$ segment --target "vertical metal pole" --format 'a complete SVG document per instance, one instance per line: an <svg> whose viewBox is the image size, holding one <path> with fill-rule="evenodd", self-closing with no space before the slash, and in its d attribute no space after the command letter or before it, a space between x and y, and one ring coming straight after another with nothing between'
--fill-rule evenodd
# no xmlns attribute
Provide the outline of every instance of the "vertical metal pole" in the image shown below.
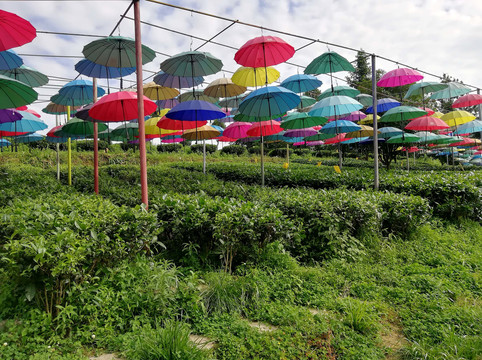
<svg viewBox="0 0 482 360"><path fill-rule="evenodd" d="M69 136L68 141L68 185L72 185L72 170L71 151L71 139ZM71 115L70 110L70 106L67 106L67 121L69 120Z"/></svg>
<svg viewBox="0 0 482 360"><path fill-rule="evenodd" d="M142 202L148 209L148 193L147 172L146 153L145 130L144 113L143 90L142 67L142 47L141 38L140 15L140 5L139 0L133 0L134 6L135 37L136 61L137 98L138 106L139 145L140 163L141 193L142 191Z"/></svg>
<svg viewBox="0 0 482 360"><path fill-rule="evenodd" d="M260 147L261 155L261 184L264 188L265 183L264 168L264 138L262 134L261 135L261 149Z"/></svg>
<svg viewBox="0 0 482 360"><path fill-rule="evenodd" d="M93 126L94 148L94 190L97 195L99 194L99 186L98 155L98 123L94 121ZM93 102L95 103L97 100L97 79L93 77Z"/></svg>
<svg viewBox="0 0 482 360"><path fill-rule="evenodd" d="M287 150L286 160L287 162L289 166L289 145L288 143L286 144Z"/></svg>
<svg viewBox="0 0 482 360"><path fill-rule="evenodd" d="M374 164L374 189L377 190L379 189L379 170L378 147L378 135L377 112L377 95L376 72L376 57L373 53L371 57L372 67L372 85L373 107L373 142Z"/></svg>
<svg viewBox="0 0 482 360"><path fill-rule="evenodd" d="M206 146L204 138L203 141L203 174L206 174Z"/></svg>
<svg viewBox="0 0 482 360"><path fill-rule="evenodd" d="M60 183L60 158L59 151L60 145L57 141L56 146L56 152L57 170L57 179ZM56 126L59 126L59 119L57 114L56 117Z"/></svg>

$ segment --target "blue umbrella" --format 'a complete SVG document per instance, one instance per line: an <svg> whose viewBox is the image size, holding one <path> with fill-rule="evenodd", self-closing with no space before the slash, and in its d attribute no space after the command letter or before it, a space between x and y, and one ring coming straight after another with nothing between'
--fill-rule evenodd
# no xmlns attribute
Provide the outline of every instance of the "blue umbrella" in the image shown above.
<svg viewBox="0 0 482 360"><path fill-rule="evenodd" d="M401 103L393 99L389 98L382 98L377 101L377 112L379 113L384 112L390 110L390 109L401 105ZM366 113L371 114L373 113L373 106L367 108Z"/></svg>
<svg viewBox="0 0 482 360"><path fill-rule="evenodd" d="M183 102L171 109L165 116L170 119L176 120L189 121L195 121L222 119L227 115L216 106L208 102L199 100L193 100L189 101Z"/></svg>
<svg viewBox="0 0 482 360"><path fill-rule="evenodd" d="M11 145L11 144L8 140L4 139L0 139L0 146L1 148L6 147Z"/></svg>
<svg viewBox="0 0 482 360"><path fill-rule="evenodd" d="M363 144L361 143L366 143L367 140L369 140L369 137L362 137L360 138L351 138L341 142L343 143L341 144L347 144L358 143Z"/></svg>
<svg viewBox="0 0 482 360"><path fill-rule="evenodd" d="M280 116L289 110L296 108L300 101L300 97L293 92L283 87L271 86L266 86L251 92L239 105L238 109L241 114L254 117L266 117L272 119Z"/></svg>
<svg viewBox="0 0 482 360"><path fill-rule="evenodd" d="M155 101L158 108L162 109L166 108L170 109L174 107L179 104L180 104L180 101L176 98L172 98L174 99L161 100Z"/></svg>
<svg viewBox="0 0 482 360"><path fill-rule="evenodd" d="M478 132L482 132L482 121L480 120L475 120L468 122L458 126L457 130L453 132L456 135L465 134Z"/></svg>
<svg viewBox="0 0 482 360"><path fill-rule="evenodd" d="M81 74L89 77L96 78L107 78L105 79L117 78L129 75L135 72L136 67L126 67L120 68L116 67L104 66L93 62L87 59L83 59L78 62L75 66L75 70Z"/></svg>
<svg viewBox="0 0 482 360"><path fill-rule="evenodd" d="M219 131L220 133L219 137L220 136L222 136L224 130L225 129L220 126L214 125L209 125L213 128Z"/></svg>
<svg viewBox="0 0 482 360"><path fill-rule="evenodd" d="M82 100L85 104L93 101L93 85L92 81L88 80L78 79L80 80L74 80L66 84L59 90L59 94L65 97L73 99ZM97 86L97 93L99 97L105 95L105 90Z"/></svg>
<svg viewBox="0 0 482 360"><path fill-rule="evenodd" d="M47 136L46 139L48 142L53 143L64 143L68 141L68 138L62 137L53 137Z"/></svg>
<svg viewBox="0 0 482 360"><path fill-rule="evenodd" d="M280 85L281 86L296 93L302 93L310 91L316 89L322 85L322 81L312 75L302 74L297 74L289 77L283 81Z"/></svg>
<svg viewBox="0 0 482 360"><path fill-rule="evenodd" d="M33 133L32 134L28 134L17 136L15 138L15 142L20 143L27 143L39 141L43 139L43 136L39 134Z"/></svg>
<svg viewBox="0 0 482 360"><path fill-rule="evenodd" d="M20 67L23 63L23 61L21 57L16 54L13 50L7 50L5 51L1 51L0 54L0 70L9 70Z"/></svg>
<svg viewBox="0 0 482 360"><path fill-rule="evenodd" d="M337 121L333 121L326 124L321 128L320 133L328 134L332 134L336 135L341 133L345 133L355 131L357 131L361 129L361 127L355 123L352 122L347 120L335 120Z"/></svg>
<svg viewBox="0 0 482 360"><path fill-rule="evenodd" d="M153 79L154 82L159 85L172 88L190 88L201 84L204 80L203 76L188 77L178 76L172 75L161 71L155 75Z"/></svg>
<svg viewBox="0 0 482 360"><path fill-rule="evenodd" d="M405 132L403 130L393 127L385 127L377 129L380 131L379 137L382 138L388 138L399 135L401 135Z"/></svg>
<svg viewBox="0 0 482 360"><path fill-rule="evenodd" d="M349 114L354 111L360 110L363 106L362 104L350 97L342 95L332 96L323 99L315 104L309 112L308 114L312 116L317 116L328 117L341 115L345 114Z"/></svg>
<svg viewBox="0 0 482 360"><path fill-rule="evenodd" d="M373 144L373 138L361 138L364 139L360 141L360 144ZM378 143L384 142L387 140L383 138L378 138Z"/></svg>
<svg viewBox="0 0 482 360"><path fill-rule="evenodd" d="M49 126L42 121L41 121L35 116L27 112L19 111L23 115L22 119L17 121L0 124L0 131L4 131L16 133L31 133L45 129Z"/></svg>

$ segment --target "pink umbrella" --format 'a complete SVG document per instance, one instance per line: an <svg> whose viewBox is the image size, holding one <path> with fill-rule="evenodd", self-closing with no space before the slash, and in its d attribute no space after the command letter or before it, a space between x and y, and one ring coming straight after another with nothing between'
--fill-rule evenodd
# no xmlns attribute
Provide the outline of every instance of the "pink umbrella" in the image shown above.
<svg viewBox="0 0 482 360"><path fill-rule="evenodd" d="M419 147L414 146L412 147L411 147L408 149L408 153L412 153L417 152L422 150L418 148Z"/></svg>
<svg viewBox="0 0 482 360"><path fill-rule="evenodd" d="M455 143L450 144L449 146L454 147L463 146L467 146L472 145L476 143L477 139L464 138L462 141Z"/></svg>
<svg viewBox="0 0 482 360"><path fill-rule="evenodd" d="M278 64L284 62L292 57L295 52L294 48L279 37L271 36L260 36L247 41L236 53L234 59L237 63L246 67L265 67Z"/></svg>
<svg viewBox="0 0 482 360"><path fill-rule="evenodd" d="M247 136L253 137L262 136L267 136L276 134L284 130L280 127L280 122L273 120L267 120L269 121L264 121L253 123L249 129L247 131Z"/></svg>
<svg viewBox="0 0 482 360"><path fill-rule="evenodd" d="M221 137L216 138L217 141L222 142L235 142L237 139L227 137L223 135L219 136Z"/></svg>
<svg viewBox="0 0 482 360"><path fill-rule="evenodd" d="M320 125L316 126L313 126L313 129L317 131L318 131L323 127Z"/></svg>
<svg viewBox="0 0 482 360"><path fill-rule="evenodd" d="M4 51L16 47L23 45L32 41L36 36L36 29L26 20L13 13L11 13L0 9L0 51Z"/></svg>
<svg viewBox="0 0 482 360"><path fill-rule="evenodd" d="M162 139L161 142L164 143L178 143L184 141L184 139L179 137L180 138L176 138Z"/></svg>
<svg viewBox="0 0 482 360"><path fill-rule="evenodd" d="M39 113L32 109L27 109L23 111L30 113L39 118L42 116Z"/></svg>
<svg viewBox="0 0 482 360"><path fill-rule="evenodd" d="M235 122L227 126L224 130L223 135L229 138L237 139L246 137L248 136L246 133L248 129L252 126L252 123L248 122Z"/></svg>
<svg viewBox="0 0 482 360"><path fill-rule="evenodd" d="M384 74L381 78L377 83L377 86L382 87L395 87L413 83L424 78L420 73L413 69L407 68L398 68Z"/></svg>
<svg viewBox="0 0 482 360"><path fill-rule="evenodd" d="M105 122L112 122L127 121L135 119L138 117L137 99L137 93L130 91L121 91L104 96L92 106L88 113L91 118ZM145 96L143 96L145 115L151 115L157 108L157 104Z"/></svg>
<svg viewBox="0 0 482 360"><path fill-rule="evenodd" d="M404 129L410 130L425 131L440 130L450 128L443 120L433 117L428 116L424 116L411 120L410 123Z"/></svg>
<svg viewBox="0 0 482 360"><path fill-rule="evenodd" d="M324 142L325 145L334 144L340 143L347 140L351 140L346 138L345 139L346 133L341 133L332 138L326 139Z"/></svg>
<svg viewBox="0 0 482 360"><path fill-rule="evenodd" d="M293 146L301 146L305 145L308 146L312 146L323 145L324 143L324 142L320 140L318 141L303 141L294 143Z"/></svg>
<svg viewBox="0 0 482 360"><path fill-rule="evenodd" d="M458 98L452 105L453 108L457 108L473 106L475 105L482 104L482 95L478 94L467 94Z"/></svg>
<svg viewBox="0 0 482 360"><path fill-rule="evenodd" d="M480 151L477 151L473 154L476 155L481 155L482 154L482 150L478 150Z"/></svg>
<svg viewBox="0 0 482 360"><path fill-rule="evenodd" d="M428 113L424 116L430 116L436 113L435 112L435 111L429 108L425 107L420 107L418 108Z"/></svg>
<svg viewBox="0 0 482 360"><path fill-rule="evenodd" d="M367 117L368 116L364 113L360 111L355 111L346 116L343 116L341 120L358 121L363 119Z"/></svg>

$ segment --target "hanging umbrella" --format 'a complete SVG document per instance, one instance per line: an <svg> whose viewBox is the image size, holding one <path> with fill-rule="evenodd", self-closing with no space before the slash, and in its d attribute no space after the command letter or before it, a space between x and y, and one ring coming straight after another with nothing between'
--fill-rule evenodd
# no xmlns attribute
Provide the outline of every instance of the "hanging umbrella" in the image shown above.
<svg viewBox="0 0 482 360"><path fill-rule="evenodd" d="M344 120L335 120L335 121L325 124L320 131L321 133L326 134L336 134L352 132L361 130L362 128L361 126L350 121Z"/></svg>
<svg viewBox="0 0 482 360"><path fill-rule="evenodd" d="M459 96L464 95L470 92L470 88L469 88L462 84L455 82L450 82L448 83L447 84L447 88L438 91L433 93L430 97L430 98L435 100L444 99L448 99Z"/></svg>
<svg viewBox="0 0 482 360"><path fill-rule="evenodd" d="M333 96L323 99L315 104L312 108L308 113L312 116L318 116L327 117L348 114L354 111L360 110L363 106L357 101L347 96L340 95L338 96Z"/></svg>
<svg viewBox="0 0 482 360"><path fill-rule="evenodd" d="M358 122L359 125L373 124L373 114L368 114L365 118L359 121ZM380 120L380 116L378 114L377 116L377 120Z"/></svg>
<svg viewBox="0 0 482 360"><path fill-rule="evenodd" d="M371 95L365 94L360 94L358 95L354 98L364 106L362 107L367 107L372 105L373 103L373 98Z"/></svg>
<svg viewBox="0 0 482 360"><path fill-rule="evenodd" d="M419 117L427 115L427 112L418 108L410 106L396 106L386 111L384 115L380 118L380 122L394 122L405 121L413 119Z"/></svg>
<svg viewBox="0 0 482 360"><path fill-rule="evenodd" d="M436 113L435 112L435 111L429 108L425 107L419 107L418 109L425 111L427 113L426 116L431 116Z"/></svg>
<svg viewBox="0 0 482 360"><path fill-rule="evenodd" d="M426 114L429 116L440 118L441 118L442 115L443 117L443 113L441 112L434 112L434 113L430 115Z"/></svg>
<svg viewBox="0 0 482 360"><path fill-rule="evenodd" d="M217 107L209 102L197 100L192 100L190 101L182 102L178 105L170 110L166 115L166 117L173 120L192 121L196 121L213 120L225 117L225 113L223 112Z"/></svg>
<svg viewBox="0 0 482 360"><path fill-rule="evenodd" d="M280 76L279 71L272 67L265 67L267 68L261 67L254 68L250 67L241 67L235 71L231 78L232 82L241 86L252 87L256 87L265 84L267 77L268 84L270 84L277 80Z"/></svg>
<svg viewBox="0 0 482 360"><path fill-rule="evenodd" d="M374 130L372 127L364 125L362 125L360 129L355 131L349 132L347 132L345 138L355 138L370 137L374 135ZM376 133L380 134L380 130Z"/></svg>
<svg viewBox="0 0 482 360"><path fill-rule="evenodd" d="M32 41L36 36L36 29L26 20L12 13L2 10L0 10L0 51L4 51L12 48L21 46Z"/></svg>
<svg viewBox="0 0 482 360"><path fill-rule="evenodd" d="M122 91L110 94L103 97L92 106L88 113L90 117L103 122L113 122L126 121L136 119L138 115L137 100L137 92ZM156 104L146 97L143 97L145 114L148 115L152 114L156 109Z"/></svg>
<svg viewBox="0 0 482 360"><path fill-rule="evenodd" d="M300 106L299 104L297 108L299 109L303 109L310 106L315 104L316 102L317 101L313 98L308 96L302 95L300 97Z"/></svg>
<svg viewBox="0 0 482 360"><path fill-rule="evenodd" d="M61 96L82 101L85 104L89 103L93 101L93 82L89 80L78 79L80 80L74 80L64 85L58 92ZM105 94L105 90L102 88L97 86L97 92L98 96L102 96Z"/></svg>
<svg viewBox="0 0 482 360"><path fill-rule="evenodd" d="M27 143L39 141L43 139L45 137L39 134L34 133L32 134L28 134L17 136L15 138L15 142L18 143Z"/></svg>
<svg viewBox="0 0 482 360"><path fill-rule="evenodd" d="M410 98L410 97L422 95L422 100L425 94L436 92L447 88L448 88L448 84L446 83L430 82L420 82L411 85L408 90L404 97L406 99Z"/></svg>
<svg viewBox="0 0 482 360"><path fill-rule="evenodd" d="M422 75L417 71L413 69L407 68L398 68L384 74L377 83L377 86L382 87L394 87L401 86L413 83L423 79L423 75Z"/></svg>
<svg viewBox="0 0 482 360"><path fill-rule="evenodd" d="M360 111L355 111L339 119L341 120L358 121L365 119L367 116L366 114Z"/></svg>
<svg viewBox="0 0 482 360"><path fill-rule="evenodd" d="M478 132L482 132L482 121L480 120L473 120L473 121L465 123L458 127L456 131L454 131L454 134L457 135L473 133Z"/></svg>
<svg viewBox="0 0 482 360"><path fill-rule="evenodd" d="M207 124L207 120L190 121L176 120L170 119L165 116L159 120L157 124L157 125L160 129L171 130L182 130L193 129Z"/></svg>
<svg viewBox="0 0 482 360"><path fill-rule="evenodd" d="M241 97L237 96L233 96L231 97L226 97L226 98L219 101L219 106L226 108L237 108L239 104L242 100Z"/></svg>
<svg viewBox="0 0 482 360"><path fill-rule="evenodd" d="M41 116L39 113L32 109L28 109L24 110L24 111L29 113L37 117L38 118L42 117Z"/></svg>
<svg viewBox="0 0 482 360"><path fill-rule="evenodd" d="M389 98L383 98L378 100L377 101L377 113L380 113L385 112L395 107L397 107L401 105L401 103L393 99ZM367 108L365 112L369 114L373 113L373 106L371 106Z"/></svg>
<svg viewBox="0 0 482 360"><path fill-rule="evenodd" d="M316 89L322 85L322 81L312 75L304 74L297 74L289 77L283 81L280 85L281 86L296 93L302 93L310 91Z"/></svg>
<svg viewBox="0 0 482 360"><path fill-rule="evenodd" d="M436 118L428 116L422 116L411 121L404 129L411 130L419 130L423 131L440 130L450 128L443 120Z"/></svg>
<svg viewBox="0 0 482 360"><path fill-rule="evenodd" d="M147 97L152 100L158 100L156 101L162 100L171 99L179 95L179 91L170 87L166 87L159 85L154 82L149 82L143 86L143 94Z"/></svg>
<svg viewBox="0 0 482 360"><path fill-rule="evenodd" d="M282 118L281 127L286 130L291 129L298 129L307 128L320 125L324 125L327 121L326 117L312 116L305 112L294 112Z"/></svg>
<svg viewBox="0 0 482 360"><path fill-rule="evenodd" d="M179 136L174 136L172 137L168 137L161 139L161 143L179 143L184 141L184 139Z"/></svg>
<svg viewBox="0 0 482 360"><path fill-rule="evenodd" d="M334 52L329 51L319 56L310 62L310 64L305 68L304 73L307 74L313 74L315 75L332 73L342 71L347 71L354 72L355 70L353 66L342 56Z"/></svg>
<svg viewBox="0 0 482 360"><path fill-rule="evenodd" d="M6 50L4 51L0 51L0 70L9 70L20 67L23 63L23 62L22 58L15 53L15 51L11 50Z"/></svg>
<svg viewBox="0 0 482 360"><path fill-rule="evenodd" d="M7 147L11 145L11 142L5 139L0 138L0 147Z"/></svg>
<svg viewBox="0 0 482 360"><path fill-rule="evenodd" d="M347 86L336 86L332 89L330 88L321 93L317 98L318 102L319 101L327 97L339 95L342 95L354 98L361 93L360 92L360 91L354 88Z"/></svg>
<svg viewBox="0 0 482 360"><path fill-rule="evenodd" d="M194 91L189 91L182 94L178 96L178 99L180 103L188 101L197 100L205 101L213 104L217 102L217 98L212 97L207 95L205 95L203 90L192 90Z"/></svg>
<svg viewBox="0 0 482 360"><path fill-rule="evenodd" d="M388 138L404 134L404 131L398 128L392 127L383 127L379 129L380 134L379 137L382 138L388 139Z"/></svg>
<svg viewBox="0 0 482 360"><path fill-rule="evenodd" d="M111 134L116 137L121 138L124 140L130 140L139 135L139 132L138 123L132 122L130 122L126 124L122 124L118 126L113 130L112 130Z"/></svg>
<svg viewBox="0 0 482 360"><path fill-rule="evenodd" d="M22 116L22 119L12 122L8 122L0 124L0 131L10 132L14 135L20 135L24 133L32 133L38 131L45 130L48 126L44 122L37 119L34 115L21 111L20 112Z"/></svg>
<svg viewBox="0 0 482 360"><path fill-rule="evenodd" d="M240 113L248 116L261 117L268 117L271 119L281 116L285 112L294 108L300 103L300 99L298 95L291 91L282 87L268 86L252 91L240 104L238 109Z"/></svg>
<svg viewBox="0 0 482 360"><path fill-rule="evenodd" d="M441 120L445 121L448 125L452 127L464 124L476 119L476 117L470 113L466 111L459 110L455 110L441 116Z"/></svg>
<svg viewBox="0 0 482 360"><path fill-rule="evenodd" d="M473 106L477 105L482 104L482 95L478 94L467 94L460 97L452 104L452 108L456 108Z"/></svg>
<svg viewBox="0 0 482 360"><path fill-rule="evenodd" d="M35 101L38 97L38 93L30 87L19 81L2 75L0 75L0 109L12 108L16 108L20 106L29 104Z"/></svg>
<svg viewBox="0 0 482 360"><path fill-rule="evenodd" d="M295 54L295 48L280 38L275 36L260 36L247 41L235 54L234 59L237 63L246 67L251 67L255 68L260 67L266 67L279 64L288 60Z"/></svg>
<svg viewBox="0 0 482 360"><path fill-rule="evenodd" d="M249 137L266 136L273 135L283 131L281 127L279 122L274 120L270 120L268 121L262 121L254 123L251 126L247 131L246 133Z"/></svg>
<svg viewBox="0 0 482 360"><path fill-rule="evenodd" d="M249 128L251 127L252 123L248 122L234 122L225 128L223 135L230 138L235 139L243 138L248 136L246 133Z"/></svg>
<svg viewBox="0 0 482 360"><path fill-rule="evenodd" d="M84 59L75 64L75 69L78 73L89 77L96 78L103 78L108 79L117 78L129 75L136 71L136 67L124 67L120 68L118 67L106 66L98 64L88 59Z"/></svg>
<svg viewBox="0 0 482 360"><path fill-rule="evenodd" d="M52 102L50 102L43 110L42 108L42 112L49 114L58 115L63 114L67 114L67 106L63 105L56 104ZM75 107L71 107L71 111L74 111L80 108L76 105Z"/></svg>
<svg viewBox="0 0 482 360"><path fill-rule="evenodd" d="M180 102L177 97L176 98L163 100L156 101L156 105L161 109L166 109L166 108L170 109L179 104Z"/></svg>
<svg viewBox="0 0 482 360"><path fill-rule="evenodd" d="M25 65L21 65L20 67L8 70L4 70L0 71L0 74L19 81L31 87L39 87L47 84L49 80L47 76L32 68Z"/></svg>
<svg viewBox="0 0 482 360"><path fill-rule="evenodd" d="M404 133L405 134L394 136L392 137L387 140L387 143L399 144L412 143L418 142L420 139L421 138L417 136L412 134Z"/></svg>
<svg viewBox="0 0 482 360"><path fill-rule="evenodd" d="M316 130L311 127L309 128L294 129L285 131L284 135L282 135L289 138L296 137L302 137L302 138L314 135L318 133Z"/></svg>
<svg viewBox="0 0 482 360"><path fill-rule="evenodd" d="M183 52L173 56L165 60L161 63L161 70L171 75L186 77L204 76L214 74L220 71L223 65L222 61L207 52L191 51L187 52Z"/></svg>
<svg viewBox="0 0 482 360"><path fill-rule="evenodd" d="M341 133L337 135L324 140L324 144L327 145L340 144L343 142L347 141L349 139L346 139L346 133Z"/></svg>
<svg viewBox="0 0 482 360"><path fill-rule="evenodd" d="M66 124L62 126L62 130L63 134L78 136L85 136L83 137L93 136L94 132L94 125L92 122L83 120L75 117L70 119ZM98 127L98 131L102 132L108 129L108 125L99 122Z"/></svg>
<svg viewBox="0 0 482 360"><path fill-rule="evenodd" d="M201 84L204 80L203 76L189 77L177 76L173 75L160 71L154 76L153 80L156 84L167 87L180 89L181 88L190 88Z"/></svg>
<svg viewBox="0 0 482 360"><path fill-rule="evenodd" d="M22 119L22 113L19 111L15 109L1 109L0 112L0 124L3 123L18 121L18 120Z"/></svg>
<svg viewBox="0 0 482 360"><path fill-rule="evenodd" d="M84 46L82 52L85 58L97 64L109 67L122 68L129 68L136 67L136 63L135 40L130 38L119 36L110 36L95 40ZM154 51L145 45L142 45L142 64L146 64L154 59L156 55Z"/></svg>
<svg viewBox="0 0 482 360"><path fill-rule="evenodd" d="M246 91L246 87L238 85L232 82L232 80L228 78L221 78L215 80L208 85L206 89L204 89L204 94L211 97L215 98L224 97L230 97L237 96L242 94Z"/></svg>
<svg viewBox="0 0 482 360"><path fill-rule="evenodd" d="M206 154L205 139L211 139L215 138L221 134L221 132L209 125L205 125L201 127L194 129L184 131L183 135L181 135L182 138L190 140L196 140L200 139L203 140L203 173L206 174Z"/></svg>

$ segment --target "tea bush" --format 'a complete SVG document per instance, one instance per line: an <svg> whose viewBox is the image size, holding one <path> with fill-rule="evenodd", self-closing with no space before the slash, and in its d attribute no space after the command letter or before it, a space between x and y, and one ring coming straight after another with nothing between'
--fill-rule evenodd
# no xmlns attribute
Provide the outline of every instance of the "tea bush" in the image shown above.
<svg viewBox="0 0 482 360"><path fill-rule="evenodd" d="M221 153L226 154L233 155L237 155L239 156L245 154L246 152L247 151L245 146L239 145L227 145L229 146L224 146L220 151Z"/></svg>

